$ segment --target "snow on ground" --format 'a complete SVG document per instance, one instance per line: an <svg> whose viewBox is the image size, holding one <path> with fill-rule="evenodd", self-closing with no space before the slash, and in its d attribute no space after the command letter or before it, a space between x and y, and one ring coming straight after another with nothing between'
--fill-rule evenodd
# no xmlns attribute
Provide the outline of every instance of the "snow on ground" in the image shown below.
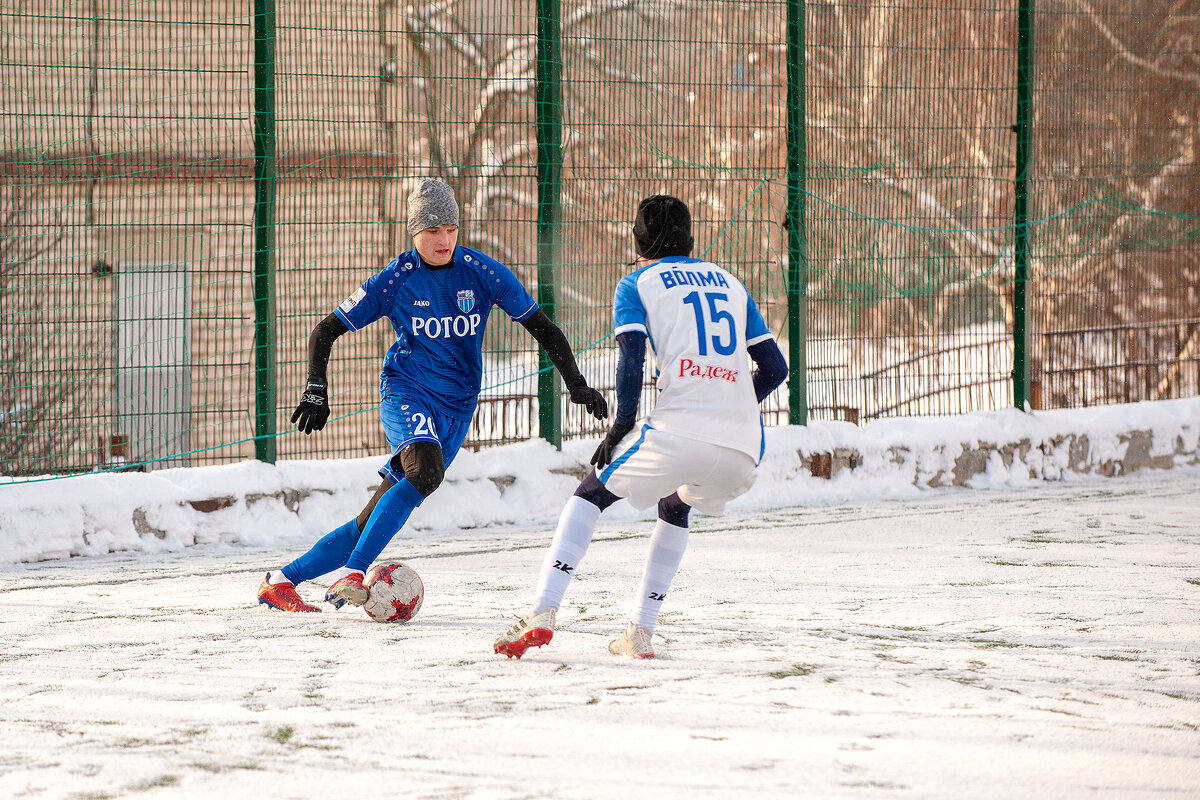
<svg viewBox="0 0 1200 800"><path fill-rule="evenodd" d="M607 512L564 605L554 642L515 661L492 655L491 642L525 608L557 513L591 445L571 442L561 453L537 442L465 455L415 527L398 535L383 556L414 565L425 581L428 599L412 624L381 626L354 609L293 616L258 606L254 594L263 572L295 557L326 522L356 513L371 479L371 462L251 465L0 486L0 643L0 797L310 798L351 793L420 798L728 798L1197 797L1200 784L1200 469L1171 448L1195 449L1197 404L1177 402L1036 417L1051 441L1070 428L1090 435L1096 464L1120 464L1122 431L1152 430L1151 458L1180 465L1111 479L1064 469L1052 447L1005 465L995 450L963 487L926 488L930 475L953 470L954 442L1007 442L1027 415L772 431L759 485L724 518L695 516L690 546L655 635L658 658L643 662L611 657L605 643L623 627L644 557L649 520L623 507ZM806 476L781 454L856 447L864 462L827 480ZM298 508L244 499L279 486L312 490ZM228 507L201 513L180 500L236 496ZM131 509L142 509L144 530L123 527ZM300 587L315 602L325 582Z"/></svg>

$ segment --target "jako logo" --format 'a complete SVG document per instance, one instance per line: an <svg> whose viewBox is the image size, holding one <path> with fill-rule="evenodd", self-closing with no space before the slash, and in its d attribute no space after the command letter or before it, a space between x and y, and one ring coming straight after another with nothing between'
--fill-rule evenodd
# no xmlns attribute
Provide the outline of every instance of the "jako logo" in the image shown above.
<svg viewBox="0 0 1200 800"><path fill-rule="evenodd" d="M429 338L443 338L475 336L481 322L481 317L478 313L467 316L443 317L413 317L413 336L419 336L423 335Z"/></svg>
<svg viewBox="0 0 1200 800"><path fill-rule="evenodd" d="M430 307L430 301L426 300L415 300L413 304L416 307Z"/></svg>

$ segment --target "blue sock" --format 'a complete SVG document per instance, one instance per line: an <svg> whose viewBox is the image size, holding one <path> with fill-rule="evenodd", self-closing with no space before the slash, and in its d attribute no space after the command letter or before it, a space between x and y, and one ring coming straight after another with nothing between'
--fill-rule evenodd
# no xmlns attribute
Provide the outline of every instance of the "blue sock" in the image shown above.
<svg viewBox="0 0 1200 800"><path fill-rule="evenodd" d="M355 518L324 536L303 555L282 568L282 574L296 585L337 569L343 566L359 539L360 533Z"/></svg>
<svg viewBox="0 0 1200 800"><path fill-rule="evenodd" d="M353 551L344 563L347 568L365 573L369 567L407 520L412 512L424 499L420 492L410 483L403 478L386 492L376 505Z"/></svg>

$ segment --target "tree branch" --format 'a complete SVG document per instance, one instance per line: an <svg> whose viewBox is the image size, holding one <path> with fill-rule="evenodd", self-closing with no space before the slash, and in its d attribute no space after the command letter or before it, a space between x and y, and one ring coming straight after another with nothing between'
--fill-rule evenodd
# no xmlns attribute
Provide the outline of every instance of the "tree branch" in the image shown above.
<svg viewBox="0 0 1200 800"><path fill-rule="evenodd" d="M1150 71L1158 75L1192 83L1200 87L1200 75L1162 68L1150 61L1134 54L1099 17L1096 11L1084 0L1076 0L1076 4L1084 10L1093 23L1103 35L1113 46L1121 58L1135 65Z"/></svg>

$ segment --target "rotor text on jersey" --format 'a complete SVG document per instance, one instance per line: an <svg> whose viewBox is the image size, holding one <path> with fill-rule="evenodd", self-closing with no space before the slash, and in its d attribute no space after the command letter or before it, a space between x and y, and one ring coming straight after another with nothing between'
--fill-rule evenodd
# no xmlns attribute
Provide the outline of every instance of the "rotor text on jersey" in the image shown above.
<svg viewBox="0 0 1200 800"><path fill-rule="evenodd" d="M477 313L466 316L420 317L412 317L413 336L424 336L428 338L443 338L475 336L482 320L481 316Z"/></svg>

